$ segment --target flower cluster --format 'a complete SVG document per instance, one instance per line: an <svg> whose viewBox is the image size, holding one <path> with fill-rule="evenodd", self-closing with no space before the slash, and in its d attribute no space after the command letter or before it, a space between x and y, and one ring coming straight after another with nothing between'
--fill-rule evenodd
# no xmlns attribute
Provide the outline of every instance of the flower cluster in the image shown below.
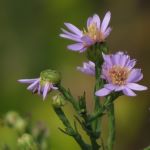
<svg viewBox="0 0 150 150"><path fill-rule="evenodd" d="M103 60L103 65L99 67L101 71L101 74L99 78L103 79L106 83L103 87L103 88L96 91L95 95L98 96L105 96L113 92L121 92L125 95L129 96L133 96L137 95L133 92L133 90L138 91L142 91L147 89L147 87L137 84L137 82L141 80L143 78L143 74L141 73L141 69L135 69L134 67L136 63L136 60L132 59L131 59L129 55L124 53L125 52L118 52L114 54L104 54L102 51L101 53ZM87 19L87 29L80 30L77 27L70 23L65 23L65 25L68 29L69 31L66 30L62 28L62 32L64 32L59 36L76 42L78 43L76 43L68 46L68 49L75 51L83 52L89 47L98 43L102 45L105 41L105 40L109 35L111 31L111 27L108 26L110 21L111 15L112 14L108 11L105 15L102 21L101 21L99 15L95 14ZM22 79L18 82L30 84L27 89L33 92L34 93L42 94L44 100L50 90L55 90L59 89L55 86L60 80L59 74L50 70L47 70L42 72L39 78L31 79ZM89 62L84 62L82 67L77 66L77 70L90 75L95 75L95 70L96 64L91 61L87 61Z"/></svg>

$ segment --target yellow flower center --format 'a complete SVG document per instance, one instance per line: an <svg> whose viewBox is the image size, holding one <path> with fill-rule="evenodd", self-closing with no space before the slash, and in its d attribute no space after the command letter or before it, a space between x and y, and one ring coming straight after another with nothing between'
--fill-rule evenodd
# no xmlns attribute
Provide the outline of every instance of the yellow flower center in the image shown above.
<svg viewBox="0 0 150 150"><path fill-rule="evenodd" d="M121 85L125 85L126 83L126 81L130 72L128 69L129 68L118 66L113 66L109 71L108 73L111 80L113 84L121 86Z"/></svg>
<svg viewBox="0 0 150 150"><path fill-rule="evenodd" d="M97 28L97 24L95 22L91 24L90 24L87 29L87 31L84 29L83 31L85 36L86 35L92 39L92 40L96 42L100 42L104 41L105 38L103 33Z"/></svg>

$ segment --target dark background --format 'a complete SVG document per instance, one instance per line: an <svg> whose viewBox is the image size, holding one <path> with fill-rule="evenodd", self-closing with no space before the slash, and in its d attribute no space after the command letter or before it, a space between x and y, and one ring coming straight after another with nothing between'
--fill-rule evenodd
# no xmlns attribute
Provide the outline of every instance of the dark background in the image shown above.
<svg viewBox="0 0 150 150"><path fill-rule="evenodd" d="M144 85L149 86L150 82L150 26L150 0L75 0L1 0L0 4L0 82L0 115L2 116L10 110L15 110L22 114L28 112L32 113L33 120L41 120L45 122L50 129L49 148L53 150L66 149L77 150L79 148L72 138L62 134L57 128L58 127L62 126L59 120L52 110L50 96L44 103L39 96L33 95L27 91L25 86L18 83L17 80L21 78L33 78L38 77L41 71L48 68L56 69L62 72L63 80L64 85L72 90L75 96L81 95L84 90L87 92L88 106L90 111L92 107L91 101L92 89L94 85L94 78L82 74L76 71L76 66L80 65L86 59L85 54L74 53L66 49L67 44L71 43L70 41L59 38L60 28L64 27L63 22L70 22L81 28L85 27L87 18L95 13L99 14L102 18L107 11L110 10L112 15L111 25L113 29L111 34L108 39L109 46L112 52L120 50L126 51L134 58L138 59L137 66L143 70L144 78L141 83ZM123 96L116 101L115 106L117 132L115 150L141 150L150 144L150 113L149 109L150 105L149 95L150 97L149 90L145 92L139 92L137 97L130 98ZM13 130L6 128L0 127L0 146L5 143L10 143L12 150L16 150L16 135ZM71 108L70 105L66 105L67 113L70 117ZM107 136L106 126L103 128L104 132L103 136L105 140ZM104 119L104 127L108 119Z"/></svg>

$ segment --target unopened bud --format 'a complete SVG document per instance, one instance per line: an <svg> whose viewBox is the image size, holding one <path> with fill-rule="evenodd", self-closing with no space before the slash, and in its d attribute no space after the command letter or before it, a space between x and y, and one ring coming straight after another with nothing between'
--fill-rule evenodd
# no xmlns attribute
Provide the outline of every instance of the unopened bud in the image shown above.
<svg viewBox="0 0 150 150"><path fill-rule="evenodd" d="M17 120L21 118L20 117L18 113L14 111L11 111L7 113L4 119L6 124L9 126L12 126L10 127L14 126Z"/></svg>
<svg viewBox="0 0 150 150"><path fill-rule="evenodd" d="M18 142L18 145L19 149L30 150L31 149L32 150L36 150L36 144L33 139L33 137L29 134L26 133L24 134L19 138L17 142Z"/></svg>
<svg viewBox="0 0 150 150"><path fill-rule="evenodd" d="M53 98L53 103L52 103L54 107L59 107L57 108L64 106L65 105L65 101L63 96L59 94L57 96L56 94Z"/></svg>
<svg viewBox="0 0 150 150"><path fill-rule="evenodd" d="M18 119L17 120L15 124L14 123L14 128L20 133L21 133L25 132L27 125L27 121L21 118L20 118Z"/></svg>
<svg viewBox="0 0 150 150"><path fill-rule="evenodd" d="M40 81L41 85L45 84L45 82L48 82L53 84L57 84L61 81L61 77L60 73L54 70L48 69L43 71L40 73L40 78L41 80Z"/></svg>

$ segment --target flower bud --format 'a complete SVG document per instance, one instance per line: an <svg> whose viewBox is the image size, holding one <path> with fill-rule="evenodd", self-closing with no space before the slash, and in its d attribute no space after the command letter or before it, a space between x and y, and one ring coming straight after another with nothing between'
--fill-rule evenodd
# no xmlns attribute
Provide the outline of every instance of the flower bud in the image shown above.
<svg viewBox="0 0 150 150"><path fill-rule="evenodd" d="M47 82L55 84L57 84L61 81L61 77L60 73L54 70L49 69L42 71L40 74L40 80L41 78L40 83L41 85L45 84Z"/></svg>
<svg viewBox="0 0 150 150"><path fill-rule="evenodd" d="M29 134L26 133L24 134L19 138L17 142L18 144L19 149L30 150L28 149L36 150L37 148L36 144L33 139L33 137Z"/></svg>
<svg viewBox="0 0 150 150"><path fill-rule="evenodd" d="M65 105L65 101L63 96L59 94L57 96L56 94L53 98L53 103L52 101L53 106L58 108L61 107Z"/></svg>
<svg viewBox="0 0 150 150"><path fill-rule="evenodd" d="M14 128L20 133L21 133L25 132L27 125L27 121L21 118L20 118L18 119L17 120L15 124L14 123Z"/></svg>
<svg viewBox="0 0 150 150"><path fill-rule="evenodd" d="M20 119L20 117L18 113L14 111L9 111L6 115L4 119L6 124L7 125L13 127L18 119Z"/></svg>

